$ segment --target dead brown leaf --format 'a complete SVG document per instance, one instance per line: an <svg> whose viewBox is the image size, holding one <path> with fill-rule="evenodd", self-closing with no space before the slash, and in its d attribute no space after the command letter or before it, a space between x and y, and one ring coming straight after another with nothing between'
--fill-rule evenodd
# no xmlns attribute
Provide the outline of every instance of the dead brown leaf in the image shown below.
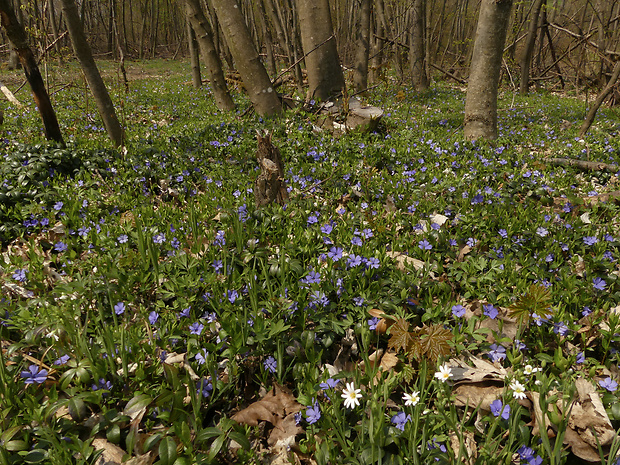
<svg viewBox="0 0 620 465"><path fill-rule="evenodd" d="M92 443L92 447L96 450L101 450L103 451L95 463L97 465L119 465L122 463L122 459L125 454L125 451L116 445L102 438L95 438Z"/></svg>
<svg viewBox="0 0 620 465"><path fill-rule="evenodd" d="M473 432L466 430L461 432L458 435L452 431L449 435L450 445L457 458L460 457L460 462L468 465L472 465L476 463L478 449Z"/></svg>
<svg viewBox="0 0 620 465"><path fill-rule="evenodd" d="M295 424L294 414L302 409L303 406L297 402L295 398L287 388L276 384L272 390L259 400L232 416L233 420L239 423L252 426L256 426L262 421L266 421L272 424L274 428L268 439L269 445L274 445L278 442L292 438L304 430Z"/></svg>
<svg viewBox="0 0 620 465"><path fill-rule="evenodd" d="M596 388L591 382L583 378L578 378L575 383L577 391L576 395L572 402L568 402L560 397L554 407L563 415L569 414L567 427L564 438L564 444L568 445L576 456L586 461L598 463L600 458L598 443L604 448L609 447L616 435ZM534 414L532 435L540 434L539 428L543 421L548 425L552 425L546 414L544 419L543 414L539 401L541 394L531 391L530 396L532 400ZM553 435L556 434L548 429L547 434ZM558 393L553 391L547 394L552 395ZM553 406L549 406L550 412Z"/></svg>
<svg viewBox="0 0 620 465"><path fill-rule="evenodd" d="M389 257L395 260L396 264L396 269L405 273L409 271L409 267L417 270L423 269L425 262L409 256L402 252L390 251L386 252L386 254Z"/></svg>

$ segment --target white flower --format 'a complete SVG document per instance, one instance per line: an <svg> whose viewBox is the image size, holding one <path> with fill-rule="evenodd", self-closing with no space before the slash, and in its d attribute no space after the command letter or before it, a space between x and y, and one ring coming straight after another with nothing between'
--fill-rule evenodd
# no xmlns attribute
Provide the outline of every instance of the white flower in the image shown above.
<svg viewBox="0 0 620 465"><path fill-rule="evenodd" d="M450 366L446 363L439 367L439 371L435 373L435 375L434 376L442 382L446 381L453 376Z"/></svg>
<svg viewBox="0 0 620 465"><path fill-rule="evenodd" d="M529 375L533 374L542 370L541 368L535 368L528 364L524 368L524 373L525 375Z"/></svg>
<svg viewBox="0 0 620 465"><path fill-rule="evenodd" d="M513 397L517 399L525 399L526 397L525 390L525 386L522 385L519 381L515 380L513 380L510 385L509 388L514 391L513 392Z"/></svg>
<svg viewBox="0 0 620 465"><path fill-rule="evenodd" d="M362 397L361 393L361 389L355 389L354 383L352 382L346 384L346 387L341 395L342 398L345 399L344 402L345 407L351 409L356 406L360 405L359 399Z"/></svg>
<svg viewBox="0 0 620 465"><path fill-rule="evenodd" d="M413 406L417 405L420 400L419 391L415 391L411 394L405 393L402 398L405 402L405 406Z"/></svg>

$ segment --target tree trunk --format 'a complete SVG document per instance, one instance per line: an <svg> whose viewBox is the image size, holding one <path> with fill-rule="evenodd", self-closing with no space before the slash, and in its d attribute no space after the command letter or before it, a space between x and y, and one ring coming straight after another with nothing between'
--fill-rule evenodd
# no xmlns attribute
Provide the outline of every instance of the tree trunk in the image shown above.
<svg viewBox="0 0 620 465"><path fill-rule="evenodd" d="M464 134L467 139L497 139L497 94L504 46L512 3L512 0L482 0L481 9L476 33L465 105Z"/></svg>
<svg viewBox="0 0 620 465"><path fill-rule="evenodd" d="M533 7L523 52L521 57L520 66L521 77L520 78L520 95L527 95L529 87L530 69L531 63L536 39L540 13L542 5L545 0L535 0L535 3Z"/></svg>
<svg viewBox="0 0 620 465"><path fill-rule="evenodd" d="M212 37L212 30L205 16L198 0L186 0L188 18L196 35L201 51L210 84L217 107L223 111L232 111L235 107L234 103L228 91L224 75L220 58L216 51Z"/></svg>
<svg viewBox="0 0 620 465"><path fill-rule="evenodd" d="M257 6L259 13L259 17L263 34L263 40L265 45L267 69L269 73L274 77L277 73L277 68L272 34L269 27L265 7L262 0L257 0Z"/></svg>
<svg viewBox="0 0 620 465"><path fill-rule="evenodd" d="M333 33L330 9L328 0L297 0L296 4L298 9L303 51L307 55L305 59L309 86L307 98L325 101L342 94L345 88L345 81L338 54L336 41Z"/></svg>
<svg viewBox="0 0 620 465"><path fill-rule="evenodd" d="M425 29L426 5L426 0L415 0L413 7L413 25L411 37L410 52L411 72L412 82L417 92L428 90L429 84L426 67Z"/></svg>
<svg viewBox="0 0 620 465"><path fill-rule="evenodd" d="M583 137L587 133L593 122L597 111L616 85L620 76L620 60L616 62L612 75L605 88L600 93L590 109L586 118L583 123L579 133L579 137Z"/></svg>
<svg viewBox="0 0 620 465"><path fill-rule="evenodd" d="M188 11L187 30L187 34L188 46L190 57L190 61L192 78L193 86L196 88L200 88L202 84L201 72L200 67L199 50L196 35L191 25L189 18L189 13Z"/></svg>
<svg viewBox="0 0 620 465"><path fill-rule="evenodd" d="M84 74L96 103L100 115L102 119L108 135L114 144L118 147L122 146L124 142L124 131L117 117L113 103L110 97L104 82L100 74L85 35L82 23L80 19L77 6L74 0L61 0L62 7L65 21L71 40L75 54L79 61Z"/></svg>
<svg viewBox="0 0 620 465"><path fill-rule="evenodd" d="M359 27L357 35L357 45L353 78L354 87L357 93L362 93L368 88L368 69L370 42L370 26L371 0L361 0L361 3L358 14L359 20Z"/></svg>
<svg viewBox="0 0 620 465"><path fill-rule="evenodd" d="M0 0L0 21L5 30L10 41L15 47L29 84L32 90L35 102L41 116L44 125L46 138L57 142L64 146L64 141L59 126L58 121L47 92L35 58L28 44L27 34L21 24L19 23L9 0Z"/></svg>
<svg viewBox="0 0 620 465"><path fill-rule="evenodd" d="M277 115L282 112L282 103L272 86L270 79L259 57L244 20L243 14L236 0L212 0L212 4L215 10L225 38L239 72L254 108L259 115L268 117Z"/></svg>

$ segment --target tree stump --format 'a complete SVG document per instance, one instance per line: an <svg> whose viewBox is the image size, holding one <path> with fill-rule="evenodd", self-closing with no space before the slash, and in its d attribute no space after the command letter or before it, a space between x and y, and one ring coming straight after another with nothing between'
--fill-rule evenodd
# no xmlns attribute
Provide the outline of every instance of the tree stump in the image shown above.
<svg viewBox="0 0 620 465"><path fill-rule="evenodd" d="M256 180L254 192L257 207L261 207L269 204L275 201L281 205L287 204L289 198L284 179L284 170L280 152L271 142L271 135L266 132L264 136L258 132L257 136L258 142L258 147L256 155L261 172Z"/></svg>
<svg viewBox="0 0 620 465"><path fill-rule="evenodd" d="M318 121L318 127L329 131L335 134L339 134L349 132L355 130L364 133L375 131L384 113L382 109L372 106L363 106L358 98L352 97L347 102L346 108L341 100L322 104L320 110L320 117Z"/></svg>

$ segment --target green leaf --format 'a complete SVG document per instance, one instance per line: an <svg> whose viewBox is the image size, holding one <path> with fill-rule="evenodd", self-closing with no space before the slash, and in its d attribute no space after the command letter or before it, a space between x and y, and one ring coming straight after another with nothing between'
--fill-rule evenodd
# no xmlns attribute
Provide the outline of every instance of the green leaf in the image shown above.
<svg viewBox="0 0 620 465"><path fill-rule="evenodd" d="M148 437L144 442L142 448L144 453L146 453L152 449L160 440L163 436L163 434L161 433L156 433L149 436Z"/></svg>
<svg viewBox="0 0 620 465"><path fill-rule="evenodd" d="M229 433L229 437L232 441L233 440L239 444L245 450L250 450L251 446L250 442L244 434L240 432L234 431L233 431Z"/></svg>
<svg viewBox="0 0 620 465"><path fill-rule="evenodd" d="M196 438L196 442L199 443L205 442L215 437L219 436L223 434L222 430L216 427L210 427L204 429L200 431Z"/></svg>
<svg viewBox="0 0 620 465"><path fill-rule="evenodd" d="M219 453L226 439L226 435L222 434L223 435L218 436L212 444L209 453L208 458L209 456L209 461L213 461L218 453Z"/></svg>
<svg viewBox="0 0 620 465"><path fill-rule="evenodd" d="M31 451L24 457L24 461L27 463L41 463L45 460L47 459L47 453L45 450L41 449L35 449Z"/></svg>
<svg viewBox="0 0 620 465"><path fill-rule="evenodd" d="M289 325L285 324L283 320L279 320L274 324L272 324L268 334L268 337L273 337L289 329L291 327L290 323Z"/></svg>
<svg viewBox="0 0 620 465"><path fill-rule="evenodd" d="M126 405L123 413L133 418L144 408L145 408L151 403L153 399L147 394L138 394L131 399Z"/></svg>
<svg viewBox="0 0 620 465"><path fill-rule="evenodd" d="M177 457L177 446L175 442L170 436L166 437L160 442L158 452L159 450L159 457L161 465L172 465Z"/></svg>

